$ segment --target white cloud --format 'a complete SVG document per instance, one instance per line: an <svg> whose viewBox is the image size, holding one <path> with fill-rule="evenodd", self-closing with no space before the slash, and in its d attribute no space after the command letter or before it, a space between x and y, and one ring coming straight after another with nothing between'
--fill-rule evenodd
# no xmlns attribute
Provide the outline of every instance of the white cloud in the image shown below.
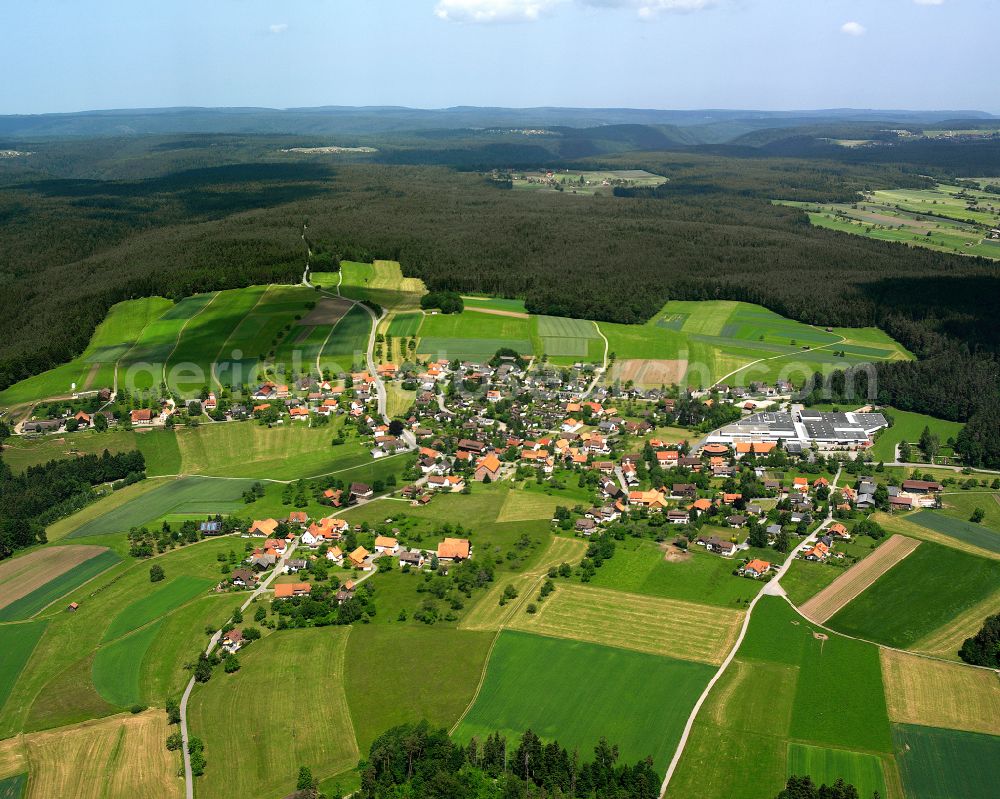
<svg viewBox="0 0 1000 799"><path fill-rule="evenodd" d="M705 9L717 4L717 0L582 0L584 5L599 7L634 9L641 18L651 18L662 12L691 12Z"/></svg>
<svg viewBox="0 0 1000 799"><path fill-rule="evenodd" d="M841 32L850 36L859 37L864 35L867 31L866 27L855 21L848 21L841 26Z"/></svg>
<svg viewBox="0 0 1000 799"><path fill-rule="evenodd" d="M944 0L912 0L916 5L927 6L939 6L944 4Z"/></svg>
<svg viewBox="0 0 1000 799"><path fill-rule="evenodd" d="M563 0L439 0L433 12L440 19L454 22L477 23L507 23L535 21L556 6L562 4Z"/></svg>
<svg viewBox="0 0 1000 799"><path fill-rule="evenodd" d="M270 33L278 35L286 32L289 27L287 23L277 23L269 25L269 29Z"/></svg>

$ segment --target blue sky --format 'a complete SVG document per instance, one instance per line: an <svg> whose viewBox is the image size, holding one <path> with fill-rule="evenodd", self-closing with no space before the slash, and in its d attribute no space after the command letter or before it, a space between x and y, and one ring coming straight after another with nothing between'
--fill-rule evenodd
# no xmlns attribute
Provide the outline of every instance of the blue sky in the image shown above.
<svg viewBox="0 0 1000 799"><path fill-rule="evenodd" d="M33 0L6 4L0 23L0 114L184 105L231 106L403 105L428 108L457 105L787 109L848 107L1000 110L1000 93L989 58L996 48L997 0L220 0L149 2L141 0Z"/></svg>

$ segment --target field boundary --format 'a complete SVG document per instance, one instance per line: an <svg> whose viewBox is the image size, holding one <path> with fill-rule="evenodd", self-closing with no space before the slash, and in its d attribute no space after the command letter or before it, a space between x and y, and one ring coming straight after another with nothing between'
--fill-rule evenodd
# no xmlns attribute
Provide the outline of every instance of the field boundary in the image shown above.
<svg viewBox="0 0 1000 799"><path fill-rule="evenodd" d="M220 390L223 388L221 381L218 376L217 366L219 362L219 356L223 353L233 334L251 314L253 314L275 284L269 283L261 294L257 301L252 307L234 326L229 332L226 338L220 346L211 364L211 377Z"/></svg>
<svg viewBox="0 0 1000 799"><path fill-rule="evenodd" d="M817 624L823 624L860 595L876 581L915 550L921 544L917 540L895 533L891 538L880 546L875 552L852 566L822 590L800 606L799 610L805 617Z"/></svg>

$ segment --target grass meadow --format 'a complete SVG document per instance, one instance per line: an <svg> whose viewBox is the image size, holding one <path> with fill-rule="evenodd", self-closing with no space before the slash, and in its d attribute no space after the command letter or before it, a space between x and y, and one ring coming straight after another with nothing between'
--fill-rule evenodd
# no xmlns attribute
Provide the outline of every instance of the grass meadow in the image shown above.
<svg viewBox="0 0 1000 799"><path fill-rule="evenodd" d="M848 634L896 647L905 648L949 623L968 609L989 596L1000 582L1000 561L988 560L954 549L925 541L916 550L878 579L866 590L831 618L828 623L830 627Z"/></svg>
<svg viewBox="0 0 1000 799"><path fill-rule="evenodd" d="M939 436L942 446L949 439L957 436L963 425L957 422L951 422L926 415L890 408L886 411L893 419L893 426L881 432L871 450L872 455L876 461L883 461L887 462L895 460L895 446L905 440L914 444L918 442L925 426ZM920 455L919 451L914 448L914 457Z"/></svg>
<svg viewBox="0 0 1000 799"><path fill-rule="evenodd" d="M0 709L4 706L22 670L30 657L47 626L47 621L39 621L0 625Z"/></svg>
<svg viewBox="0 0 1000 799"><path fill-rule="evenodd" d="M206 591L215 581L183 574L166 581L150 593L124 607L113 619L104 634L103 641L111 641L152 622Z"/></svg>
<svg viewBox="0 0 1000 799"><path fill-rule="evenodd" d="M811 776L814 783L831 785L839 778L856 787L860 797L871 797L876 791L881 798L887 794L883 770L882 760L876 755L790 742L788 746L788 752L786 770L788 775Z"/></svg>
<svg viewBox="0 0 1000 799"><path fill-rule="evenodd" d="M49 580L29 593L0 609L0 622L28 619L41 611L60 597L67 594L121 561L121 557L115 551L105 550L96 553L91 557Z"/></svg>
<svg viewBox="0 0 1000 799"><path fill-rule="evenodd" d="M675 746L691 708L713 671L712 666L582 642L543 637L506 630L500 634L489 661L485 680L475 703L454 733L460 741L484 737L497 730L513 741L528 727L546 740L556 740L571 750L589 751L602 736L619 746L622 762L632 763L651 755L656 769L662 772ZM582 686L594 686L581 697Z"/></svg>
<svg viewBox="0 0 1000 799"><path fill-rule="evenodd" d="M908 799L993 799L996 795L996 771L994 766L1000 759L1000 737L945 729L901 724L892 727L899 766Z"/></svg>
<svg viewBox="0 0 1000 799"><path fill-rule="evenodd" d="M292 792L300 765L309 766L318 779L324 779L354 767L360 757L344 685L345 655L351 628L344 626L274 632L240 652L241 670L234 674L217 673L210 682L198 687L190 701L189 714L191 733L202 738L212 764L196 784L196 797L242 796L251 799L267 799ZM309 674L319 674L320 696L305 698L278 689L285 680L307 679ZM406 685L383 686L384 701L399 701ZM266 718L257 718L256 710L266 714Z"/></svg>
<svg viewBox="0 0 1000 799"><path fill-rule="evenodd" d="M1000 504L994 500L994 495L979 495L959 495L962 500L972 499L972 504L982 508L993 517L978 524L935 510L923 510L906 517L908 521L941 534L1000 555L1000 533L995 528L997 518L1000 517Z"/></svg>

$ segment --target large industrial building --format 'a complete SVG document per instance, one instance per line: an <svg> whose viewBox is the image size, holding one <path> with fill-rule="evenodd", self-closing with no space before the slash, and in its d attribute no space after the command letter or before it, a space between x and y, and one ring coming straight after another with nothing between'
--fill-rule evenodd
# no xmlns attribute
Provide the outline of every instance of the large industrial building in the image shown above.
<svg viewBox="0 0 1000 799"><path fill-rule="evenodd" d="M871 444L878 430L888 427L888 423L882 413L843 412L824 412L807 409L802 409L789 412L758 412L716 430L707 437L706 442L732 444L743 442L765 441L800 442L806 446L814 443L827 447L844 446L865 446Z"/></svg>

